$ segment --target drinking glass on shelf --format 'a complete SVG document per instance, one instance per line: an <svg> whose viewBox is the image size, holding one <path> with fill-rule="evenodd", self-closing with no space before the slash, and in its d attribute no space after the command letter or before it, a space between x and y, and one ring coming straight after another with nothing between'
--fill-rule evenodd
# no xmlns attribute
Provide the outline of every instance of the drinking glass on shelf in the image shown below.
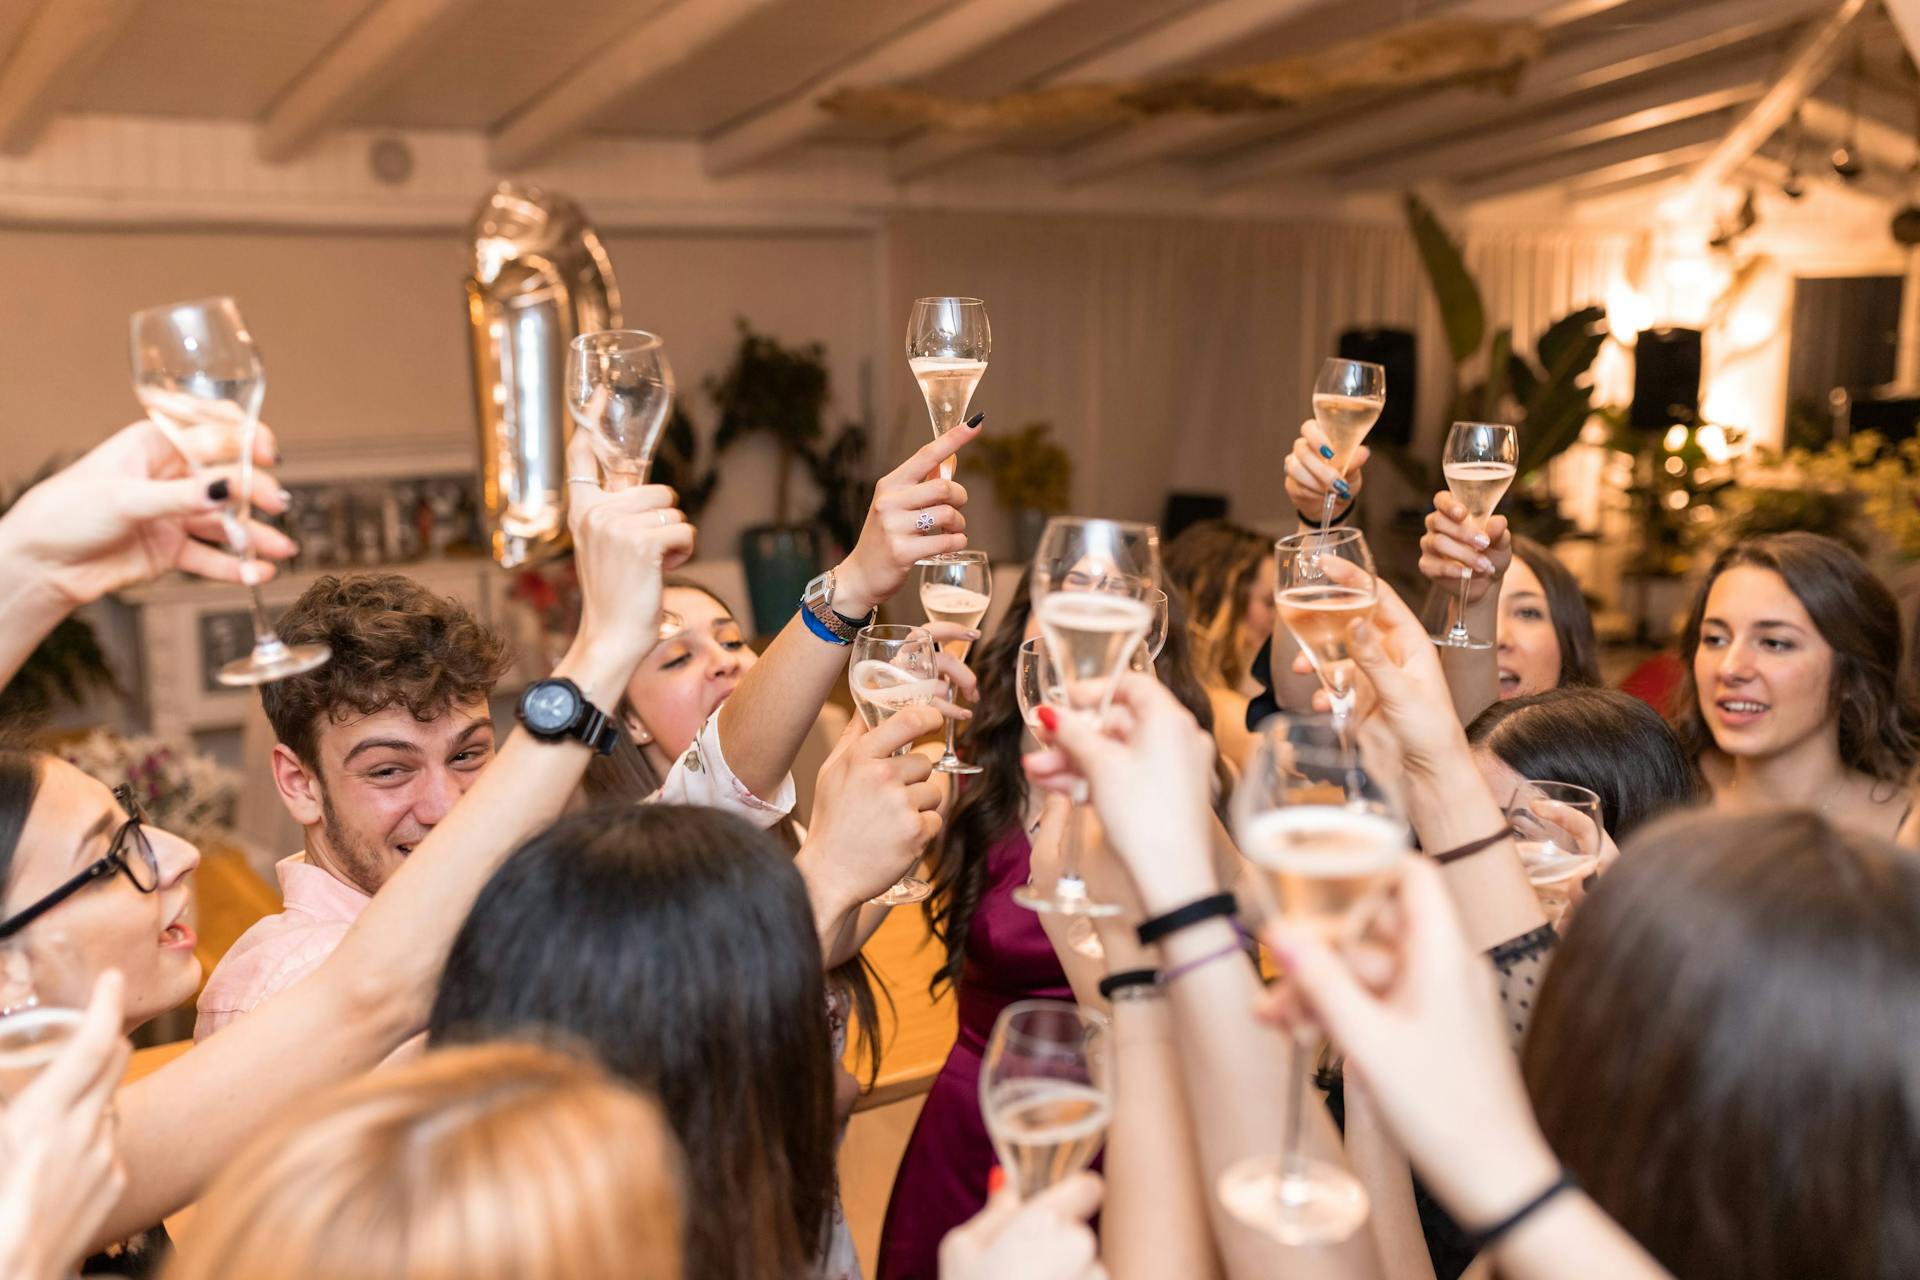
<svg viewBox="0 0 1920 1280"><path fill-rule="evenodd" d="M1467 509L1469 523L1483 529L1515 477L1517 457L1517 433L1511 425L1457 422L1450 429L1443 455L1443 472L1452 496ZM1487 649L1493 641L1471 638L1465 620L1473 571L1469 568L1462 575L1456 616L1449 631L1434 638L1437 644L1454 648Z"/></svg>
<svg viewBox="0 0 1920 1280"><path fill-rule="evenodd" d="M979 1080L982 1113L1000 1163L1020 1198L1029 1198L1088 1168L1103 1143L1111 1109L1106 1019L1066 1001L1031 1000L1009 1004L996 1019L982 1061Z"/></svg>
<svg viewBox="0 0 1920 1280"><path fill-rule="evenodd" d="M1570 908L1573 885L1598 869L1604 832L1603 808L1600 797L1588 788L1556 781L1530 780L1522 784L1505 809L1508 821L1515 833L1515 845L1548 921L1558 927Z"/></svg>
<svg viewBox="0 0 1920 1280"><path fill-rule="evenodd" d="M1147 633L1140 646L1136 648L1130 662L1130 668L1137 673L1153 672L1155 662L1164 648L1168 632L1169 604L1166 591L1158 588L1149 588L1143 595L1153 615Z"/></svg>
<svg viewBox="0 0 1920 1280"><path fill-rule="evenodd" d="M1371 615L1378 596L1372 553L1362 532L1351 527L1287 536L1276 541L1276 608L1279 618L1307 656L1329 697L1336 723L1348 722L1357 696L1357 667L1350 655L1348 629L1353 622Z"/></svg>
<svg viewBox="0 0 1920 1280"><path fill-rule="evenodd" d="M964 550L919 560L921 602L930 621L951 623L969 629L977 627L989 608L993 582L987 552ZM933 767L942 772L957 774L979 774L982 767L961 761L955 750L956 722L951 718L947 721L944 754ZM970 648L970 641L959 639L943 642L941 649L963 663Z"/></svg>
<svg viewBox="0 0 1920 1280"><path fill-rule="evenodd" d="M1386 397L1385 368L1379 364L1331 357L1324 362L1312 392L1313 414L1333 453L1329 463L1344 479L1354 454L1381 415ZM1329 489L1321 512L1320 531L1325 532L1329 527L1337 495Z"/></svg>
<svg viewBox="0 0 1920 1280"><path fill-rule="evenodd" d="M256 559L250 528L253 454L265 381L264 366L247 327L232 298L219 297L140 310L131 317L130 336L133 388L149 419L165 434L195 474L216 467L238 466L237 480L230 486L231 500L221 519L228 547L252 568ZM268 620L256 585L248 584L254 642L250 655L225 664L215 675L221 684L238 687L267 683L315 669L332 656L326 644L313 643L289 646L277 636Z"/></svg>
<svg viewBox="0 0 1920 1280"><path fill-rule="evenodd" d="M1356 934L1395 884L1411 848L1390 749L1371 746L1377 739L1368 728L1350 738L1347 726L1326 715L1282 715L1266 721L1232 803L1235 839L1254 872L1248 879L1263 913L1314 929L1335 946ZM1360 1183L1342 1168L1301 1154L1302 1108L1318 1038L1295 1036L1291 1046L1292 1063L1281 1154L1244 1159L1223 1171L1217 1189L1222 1204L1241 1221L1288 1245L1328 1244L1349 1237L1366 1221L1370 1203Z"/></svg>
<svg viewBox="0 0 1920 1280"><path fill-rule="evenodd" d="M1159 535L1154 526L1106 520L1057 517L1050 521L1042 534L1030 577L1030 592L1043 641L1060 685L1062 705L1104 715L1111 701L1115 682L1147 635L1154 614L1144 595L1160 586ZM1059 874L1052 890L1042 893L1030 884L1014 891L1014 902L1033 910L1085 915L1113 914L1122 909L1118 905L1093 901L1078 870L1078 797Z"/></svg>
<svg viewBox="0 0 1920 1280"><path fill-rule="evenodd" d="M610 490L644 485L672 406L675 389L674 376L660 336L641 330L605 330L582 334L571 341L564 385L568 410L577 427L588 432L596 456L606 474L604 486Z"/></svg>
<svg viewBox="0 0 1920 1280"><path fill-rule="evenodd" d="M915 300L910 311L905 344L909 365L926 401L934 439L964 422L971 398L986 369L991 349L991 332L985 305L980 299L959 297L932 297ZM955 475L956 459L949 457L941 462L941 475L949 480Z"/></svg>
<svg viewBox="0 0 1920 1280"><path fill-rule="evenodd" d="M862 628L850 649L849 683L856 707L869 728L877 727L906 706L929 705L944 691L937 674L934 645L930 633L923 626L875 625ZM901 905L925 899L931 891L927 882L909 872L872 902L877 904ZM894 754L903 754L911 748L904 747Z"/></svg>

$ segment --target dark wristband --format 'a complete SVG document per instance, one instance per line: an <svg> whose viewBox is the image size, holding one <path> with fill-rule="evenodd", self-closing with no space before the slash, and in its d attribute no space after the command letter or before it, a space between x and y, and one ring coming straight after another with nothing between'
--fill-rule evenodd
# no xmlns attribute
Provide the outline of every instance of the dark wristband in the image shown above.
<svg viewBox="0 0 1920 1280"><path fill-rule="evenodd" d="M1482 851L1513 836L1512 827L1504 827L1495 833L1452 849L1433 854L1431 858L1436 864L1444 865Z"/></svg>
<svg viewBox="0 0 1920 1280"><path fill-rule="evenodd" d="M1138 941L1143 945L1151 945L1179 930L1218 917L1231 917L1237 913L1237 902L1232 892L1223 892L1199 900L1143 922L1137 929Z"/></svg>
<svg viewBox="0 0 1920 1280"><path fill-rule="evenodd" d="M1154 969L1136 969L1117 972L1108 975L1099 982L1098 989L1101 996L1110 1000L1115 992L1124 988L1138 986L1158 986L1160 979L1160 972Z"/></svg>
<svg viewBox="0 0 1920 1280"><path fill-rule="evenodd" d="M1481 1231L1469 1233L1472 1250L1476 1252L1483 1251L1511 1232L1564 1191L1577 1190L1579 1185L1572 1172L1563 1165L1556 1179L1547 1187L1497 1223Z"/></svg>
<svg viewBox="0 0 1920 1280"><path fill-rule="evenodd" d="M1327 524L1331 526L1343 524L1353 512L1357 504L1357 498L1349 498L1344 506L1336 513L1328 517ZM1302 526L1317 528L1321 523L1318 517L1307 517L1296 508L1296 514Z"/></svg>

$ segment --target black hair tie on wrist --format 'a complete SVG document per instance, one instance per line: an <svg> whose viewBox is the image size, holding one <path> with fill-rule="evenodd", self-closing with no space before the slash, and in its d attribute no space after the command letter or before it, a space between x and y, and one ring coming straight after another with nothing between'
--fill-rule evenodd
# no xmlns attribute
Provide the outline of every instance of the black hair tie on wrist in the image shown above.
<svg viewBox="0 0 1920 1280"><path fill-rule="evenodd" d="M1570 1170L1562 1166L1556 1179L1547 1187L1497 1223L1481 1231L1469 1233L1471 1245L1476 1252L1485 1250L1510 1233L1564 1191L1579 1190L1579 1184Z"/></svg>
<svg viewBox="0 0 1920 1280"><path fill-rule="evenodd" d="M1141 945L1151 945L1177 931L1214 918L1237 915L1237 902L1232 892L1222 892L1196 901L1143 922L1137 929L1137 937Z"/></svg>
<svg viewBox="0 0 1920 1280"><path fill-rule="evenodd" d="M1455 848L1430 855L1433 862L1439 865L1444 865L1482 851L1511 837L1515 833L1509 825L1490 835Z"/></svg>
<svg viewBox="0 0 1920 1280"><path fill-rule="evenodd" d="M1111 1000L1115 992L1125 988L1139 986L1158 986L1161 974L1155 969L1135 969L1112 973L1103 978L1098 985L1099 994L1106 999Z"/></svg>

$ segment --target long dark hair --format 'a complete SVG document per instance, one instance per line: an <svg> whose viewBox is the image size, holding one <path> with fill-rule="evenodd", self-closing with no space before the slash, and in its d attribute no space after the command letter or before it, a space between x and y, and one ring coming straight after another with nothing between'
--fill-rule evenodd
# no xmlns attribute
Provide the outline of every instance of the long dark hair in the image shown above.
<svg viewBox="0 0 1920 1280"><path fill-rule="evenodd" d="M612 1072L658 1095L688 1157L688 1274L718 1280L799 1280L819 1257L829 1227L835 1182L833 1075L819 947L804 886L789 857L770 837L730 814L704 808L649 804L575 815L552 825L514 852L486 884L453 944L429 1021L431 1044L470 1043L548 1031L581 1040Z"/></svg>
<svg viewBox="0 0 1920 1280"><path fill-rule="evenodd" d="M1572 686L1489 705L1467 728L1469 744L1485 748L1523 778L1564 782L1586 787L1600 796L1606 830L1621 845L1641 825L1670 811L1690 807L1705 797L1705 786L1695 763L1659 714L1641 700L1620 691Z"/></svg>
<svg viewBox="0 0 1920 1280"><path fill-rule="evenodd" d="M1016 695L1018 655L1031 614L1030 573L1023 575L996 630L980 645L974 665L981 697L958 734L966 745L965 758L983 767L958 796L931 856L931 894L924 907L931 932L945 949L945 959L929 984L932 990L957 982L964 968L967 933L987 887L989 850L1009 829L1021 823L1027 791L1020 754L1025 730ZM1156 663L1159 677L1205 729L1212 730L1211 702L1192 669L1185 608L1177 589L1168 589L1169 613L1166 642Z"/></svg>
<svg viewBox="0 0 1920 1280"><path fill-rule="evenodd" d="M1513 550L1541 582L1550 619L1560 651L1560 666L1557 687L1597 687L1603 684L1599 668L1597 640L1590 609L1577 579L1549 549L1530 538L1514 536Z"/></svg>
<svg viewBox="0 0 1920 1280"><path fill-rule="evenodd" d="M31 751L0 747L0 903L4 903L4 896L9 885L20 839L41 785L43 776L42 757Z"/></svg>
<svg viewBox="0 0 1920 1280"><path fill-rule="evenodd" d="M1839 756L1843 764L1887 784L1905 783L1920 753L1920 707L1902 676L1900 616L1893 595L1858 555L1833 539L1802 531L1751 538L1728 547L1716 557L1694 600L1681 639L1682 678L1673 709L1674 726L1685 748L1697 758L1715 743L1700 710L1694 667L1711 587L1722 573L1742 565L1775 572L1800 602L1834 653L1827 701L1837 723Z"/></svg>
<svg viewBox="0 0 1920 1280"><path fill-rule="evenodd" d="M1605 1211L1681 1280L1875 1280L1920 1275L1920 1107L1912 1077L1920 1052L1920 860L1891 844L1839 829L1813 813L1677 816L1646 830L1575 915L1544 982L1523 1055L1523 1071L1543 1130L1556 1152Z"/></svg>
<svg viewBox="0 0 1920 1280"><path fill-rule="evenodd" d="M617 714L620 730L613 750L605 755L596 754L588 765L580 787L589 803L597 806L639 804L659 791L665 780L624 727L624 718L632 706L623 696ZM871 1088L878 1078L883 1047L879 1034L879 1003L886 990L865 955L857 954L829 971L828 981L847 998L850 1008L849 1029L867 1069L866 1088ZM791 815L783 816L769 831L791 855L798 852L801 840L799 827ZM699 591L733 617L731 606L706 586L685 578L668 577L665 587ZM885 997L891 1010L891 995Z"/></svg>

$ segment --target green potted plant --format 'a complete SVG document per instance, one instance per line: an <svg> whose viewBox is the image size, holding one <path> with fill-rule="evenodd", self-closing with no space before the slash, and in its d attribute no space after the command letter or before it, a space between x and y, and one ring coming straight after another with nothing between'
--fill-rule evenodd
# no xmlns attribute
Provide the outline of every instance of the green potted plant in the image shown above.
<svg viewBox="0 0 1920 1280"><path fill-rule="evenodd" d="M1016 546L1020 560L1031 560L1048 517L1063 513L1069 506L1073 463L1067 451L1049 438L1051 429L1047 422L1033 421L1012 432L987 434L974 442L962 456L962 470L986 473L1002 505L1013 514Z"/></svg>

